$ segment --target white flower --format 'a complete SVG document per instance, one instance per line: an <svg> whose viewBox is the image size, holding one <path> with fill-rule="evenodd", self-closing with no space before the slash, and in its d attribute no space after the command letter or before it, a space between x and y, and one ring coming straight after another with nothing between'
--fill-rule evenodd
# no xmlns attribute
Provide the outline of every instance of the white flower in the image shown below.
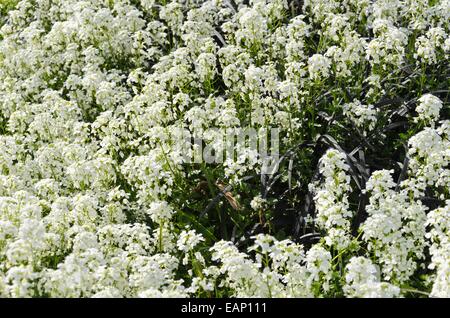
<svg viewBox="0 0 450 318"><path fill-rule="evenodd" d="M346 286L343 287L347 297L372 298L387 298L398 297L400 293L400 288L385 282L380 282L378 276L379 276L377 268L372 263L369 259L362 257L352 257L346 267L347 274L345 276Z"/></svg>
<svg viewBox="0 0 450 318"><path fill-rule="evenodd" d="M309 276L307 280L309 287L315 282L321 282L322 287L326 292L329 288L329 281L331 278L332 271L331 273L331 254L327 250L320 246L316 244L306 253L306 259L305 257L306 264L306 268Z"/></svg>
<svg viewBox="0 0 450 318"><path fill-rule="evenodd" d="M428 30L425 36L421 36L417 38L415 45L416 49L415 57L419 58L423 61L428 64L433 64L437 63L438 59L438 55L441 51L445 50L444 43L445 40L448 40L448 36L442 27L438 27L436 28L432 28Z"/></svg>
<svg viewBox="0 0 450 318"><path fill-rule="evenodd" d="M409 279L414 273L418 266L417 260L424 258L426 209L420 202L410 201L405 191L397 192L393 189L395 185L390 174L394 171L381 170L374 172L368 181L366 189L370 192L369 204L367 205L366 210L369 216L366 221L362 224L363 238L368 244L368 248L379 262L383 276L388 281L394 281L403 282Z"/></svg>
<svg viewBox="0 0 450 318"><path fill-rule="evenodd" d="M427 216L427 223L429 230L426 235L431 243L430 251L432 256L432 261L428 267L432 270L436 270L434 280L434 281L430 297L449 297L450 293L450 232L450 200L447 200L445 206L431 211Z"/></svg>
<svg viewBox="0 0 450 318"><path fill-rule="evenodd" d="M309 58L308 61L308 67L309 75L312 80L322 79L326 79L329 75L329 71L331 66L331 64L330 60L326 57L320 54L315 54Z"/></svg>
<svg viewBox="0 0 450 318"><path fill-rule="evenodd" d="M258 211L263 208L264 204L265 204L266 200L264 199L259 195L257 196L255 196L250 203L251 208L255 211Z"/></svg>
<svg viewBox="0 0 450 318"><path fill-rule="evenodd" d="M149 215L152 220L153 221L157 223L163 223L170 220L172 216L175 212L173 210L166 201L156 201L151 203L146 213Z"/></svg>
<svg viewBox="0 0 450 318"><path fill-rule="evenodd" d="M198 56L198 57L196 61L196 65L197 73L198 73L201 80L201 81L210 80L211 80L212 76L214 76L217 71L216 70L216 55L212 53L203 53Z"/></svg>
<svg viewBox="0 0 450 318"><path fill-rule="evenodd" d="M365 156L366 166L357 169L372 169L380 165L394 166L396 162L378 160L376 151L381 144L388 145L383 153L395 152L396 161L402 156L394 147L402 139L393 133L369 135L378 138L355 154L359 140L351 140L354 128L365 137L375 128L378 119L390 125L395 105L382 105L393 96L410 100L417 91L445 91L441 69L446 65L450 44L448 36L449 0L321 0L289 1L285 0L115 1L21 1L0 1L1 12L14 6L0 21L0 297L307 297L397 297L404 286L430 291L430 297L448 297L450 289L449 195L450 181L450 121L439 119L447 114L447 101L428 94L418 96L414 128L423 128L406 141L408 165L403 171L371 171L371 177L353 190L349 158ZM289 163L282 161L270 192L277 208L272 211L260 195L256 180L246 178L266 173L264 155L239 140L248 125L260 129L279 128L278 152L291 149ZM218 177L234 187L235 195L255 212L268 209L265 226L255 227L255 213L232 211L226 201L215 203L221 218L213 214L197 219L217 193ZM228 145L234 153L223 162L189 164L183 160L200 148L199 143L192 147L184 131L208 144L216 155ZM298 238L306 247L287 239L277 239L291 234L294 227L277 221L297 215L307 189L313 196L314 213L304 216L308 223ZM309 147L324 130L352 154L329 149L315 166L318 148ZM239 141L234 146L215 128L224 128ZM195 184L207 181L212 186L195 192L203 195L191 195ZM359 228L351 228L362 220L353 214L364 207L367 214ZM309 229L322 238L317 243L309 241ZM233 237L233 241L210 242L214 237ZM335 119L329 127L323 124L328 116ZM356 203L366 197L368 201L358 208ZM307 148L295 146L309 139Z"/></svg>
<svg viewBox="0 0 450 318"><path fill-rule="evenodd" d="M343 105L343 109L344 115L346 115L357 127L364 128L364 126L367 126L369 131L375 127L377 120L377 112L372 105L363 105L360 101L355 99L353 102ZM364 132L365 134L365 129Z"/></svg>
<svg viewBox="0 0 450 318"><path fill-rule="evenodd" d="M334 149L329 149L322 157L319 164L321 173L325 179L319 187L315 189L316 193L314 197L314 201L317 209L316 220L317 225L327 233L325 240L326 244L330 246L335 246L339 249L345 249L350 243L350 239L349 235L350 229L350 219L353 215L349 208L348 197L348 193L350 189L350 178L345 172L350 168L347 164L345 155Z"/></svg>
<svg viewBox="0 0 450 318"><path fill-rule="evenodd" d="M177 247L180 251L185 252L185 253L190 251L196 247L200 242L204 241L204 239L201 234L197 234L194 230L191 230L187 231L183 231L181 232L177 241Z"/></svg>
<svg viewBox="0 0 450 318"><path fill-rule="evenodd" d="M440 111L443 106L442 101L438 98L431 94L426 94L418 99L418 104L416 108L416 112L418 113L418 117L414 120L419 121L417 120L423 121L428 124L434 125L435 122L439 119L440 115Z"/></svg>

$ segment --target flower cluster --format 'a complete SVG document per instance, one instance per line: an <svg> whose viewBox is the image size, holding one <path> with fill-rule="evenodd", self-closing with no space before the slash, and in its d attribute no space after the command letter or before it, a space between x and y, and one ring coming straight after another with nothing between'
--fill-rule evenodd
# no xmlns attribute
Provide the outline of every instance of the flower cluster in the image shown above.
<svg viewBox="0 0 450 318"><path fill-rule="evenodd" d="M403 282L409 279L416 269L417 265L416 259L424 258L426 209L419 201L409 200L407 195L404 191L399 192L395 191L391 171L384 170L374 171L365 188L370 192L369 204L366 212L370 215L361 227L363 234L363 238L368 244L368 248L381 265L383 277L388 280Z"/></svg>
<svg viewBox="0 0 450 318"><path fill-rule="evenodd" d="M317 212L316 221L318 226L327 232L325 239L326 244L330 246L335 246L338 250L345 249L350 243L350 220L353 214L349 208L348 193L350 190L350 177L346 173L349 168L347 164L345 155L336 150L332 149L327 151L321 159L320 166L320 171L325 179L314 198Z"/></svg>
<svg viewBox="0 0 450 318"><path fill-rule="evenodd" d="M449 46L449 0L342 0L249 0L114 0L15 0L0 3L0 297L390 297L417 296L448 297L450 292L450 168L450 130L447 75ZM264 170L265 159L244 136L247 127L265 131L278 128L278 139L266 143L280 150L273 171ZM227 151L228 158L220 162L200 161L204 144L215 155ZM225 132L245 142L230 145L223 142ZM183 131L191 133L185 147ZM197 159L186 164L186 156Z"/></svg>
<svg viewBox="0 0 450 318"><path fill-rule="evenodd" d="M442 101L438 98L430 94L426 94L418 99L419 104L416 108L416 112L419 114L416 120L420 121L424 121L426 124L430 124L434 127L434 123L438 120L440 116L440 112L442 108Z"/></svg>
<svg viewBox="0 0 450 318"><path fill-rule="evenodd" d="M447 199L445 207L436 209L430 212L427 217L427 225L432 229L425 235L430 239L431 243L430 252L432 256L432 261L429 266L429 268L436 271L436 275L431 292L431 296L436 297L449 297L450 293L450 271L449 267L450 261L450 201Z"/></svg>
<svg viewBox="0 0 450 318"><path fill-rule="evenodd" d="M346 267L347 273L345 277L346 283L347 284L344 288L346 295L350 297L369 298L390 298L398 296L400 292L399 288L388 283L379 281L377 268L372 263L369 259L362 257L352 257Z"/></svg>

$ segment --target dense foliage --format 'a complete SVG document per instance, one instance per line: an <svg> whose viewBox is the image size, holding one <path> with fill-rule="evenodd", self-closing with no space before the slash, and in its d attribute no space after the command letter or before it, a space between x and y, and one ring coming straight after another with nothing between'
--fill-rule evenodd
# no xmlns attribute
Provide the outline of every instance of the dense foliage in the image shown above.
<svg viewBox="0 0 450 318"><path fill-rule="evenodd" d="M450 0L173 0L25 0L0 2L0 274L0 297L450 297L450 201L449 40ZM240 146L235 157L221 162L183 162L184 149L176 142L180 126L220 153L224 130L240 135L245 127L279 129L279 161L272 174L262 169L263 159L248 143Z"/></svg>

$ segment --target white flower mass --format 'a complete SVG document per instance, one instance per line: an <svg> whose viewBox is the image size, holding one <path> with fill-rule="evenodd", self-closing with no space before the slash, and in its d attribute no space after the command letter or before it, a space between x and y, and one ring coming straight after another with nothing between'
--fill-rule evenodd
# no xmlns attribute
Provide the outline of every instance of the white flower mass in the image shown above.
<svg viewBox="0 0 450 318"><path fill-rule="evenodd" d="M0 3L0 297L422 297L450 297L450 104L449 100L450 6L449 0L197 0L5 0ZM246 127L279 130L280 156L274 174L265 174L262 167L263 158L246 143L231 148L232 154L224 161L185 163L186 149L179 148L179 127L192 133L193 146L188 152L195 155L205 142L217 153L223 150L221 131L233 131L238 137Z"/></svg>

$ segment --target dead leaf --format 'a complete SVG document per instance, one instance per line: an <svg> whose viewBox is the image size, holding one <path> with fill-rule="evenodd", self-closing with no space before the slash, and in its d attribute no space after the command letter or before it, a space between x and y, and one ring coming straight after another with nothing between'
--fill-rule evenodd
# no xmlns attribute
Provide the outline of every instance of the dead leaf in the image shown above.
<svg viewBox="0 0 450 318"><path fill-rule="evenodd" d="M216 185L219 189L219 190L223 192L224 196L232 207L232 208L236 210L240 210L241 208L239 204L230 191L227 191L226 187L219 179L216 183Z"/></svg>

